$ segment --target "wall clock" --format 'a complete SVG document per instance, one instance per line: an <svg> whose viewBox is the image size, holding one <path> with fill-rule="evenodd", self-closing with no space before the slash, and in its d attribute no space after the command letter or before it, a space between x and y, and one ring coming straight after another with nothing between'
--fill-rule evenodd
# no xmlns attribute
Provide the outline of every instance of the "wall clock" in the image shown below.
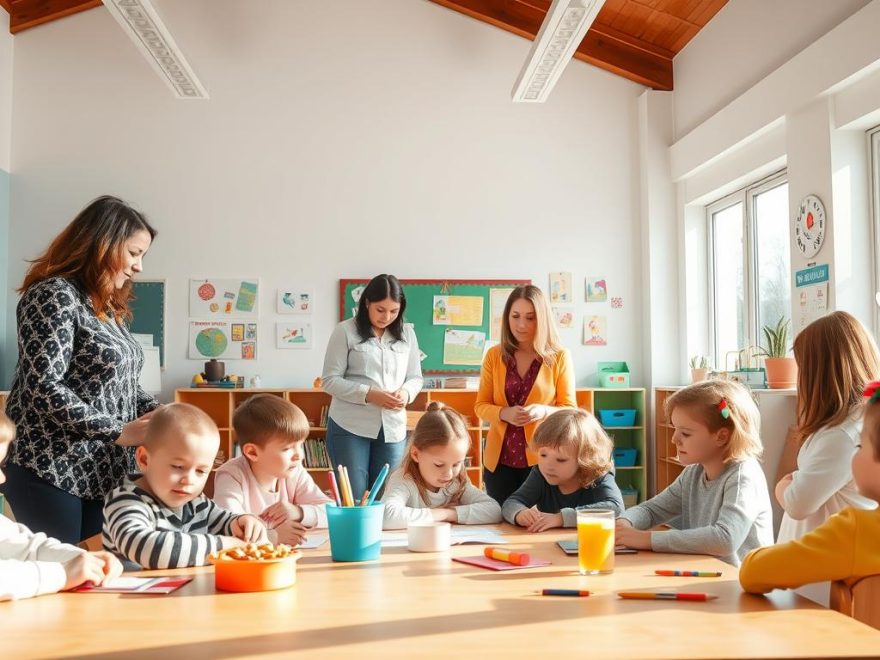
<svg viewBox="0 0 880 660"><path fill-rule="evenodd" d="M814 257L820 250L824 242L826 230L826 217L825 208L821 200L816 195L806 195L799 205L795 222L795 241L798 251L808 259Z"/></svg>

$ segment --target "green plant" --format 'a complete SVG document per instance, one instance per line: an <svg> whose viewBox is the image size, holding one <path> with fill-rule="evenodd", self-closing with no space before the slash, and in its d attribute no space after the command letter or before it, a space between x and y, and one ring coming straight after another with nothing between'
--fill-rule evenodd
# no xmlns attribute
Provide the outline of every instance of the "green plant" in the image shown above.
<svg viewBox="0 0 880 660"><path fill-rule="evenodd" d="M784 358L790 350L788 344L789 326L790 320L781 317L775 326L766 325L762 327L762 331L766 340L766 344L759 347L761 351L759 355L771 358Z"/></svg>
<svg viewBox="0 0 880 660"><path fill-rule="evenodd" d="M708 357L699 355L695 355L690 358L689 363L691 369L708 369L709 362Z"/></svg>

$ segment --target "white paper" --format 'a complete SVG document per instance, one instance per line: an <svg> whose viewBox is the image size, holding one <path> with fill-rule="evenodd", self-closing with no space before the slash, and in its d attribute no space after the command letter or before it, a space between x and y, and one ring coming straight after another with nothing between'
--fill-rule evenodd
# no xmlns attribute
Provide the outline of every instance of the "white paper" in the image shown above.
<svg viewBox="0 0 880 660"><path fill-rule="evenodd" d="M297 549L313 549L318 547L325 543L328 539L328 533L318 534L313 534L309 533L306 537L305 541L301 544L297 546Z"/></svg>
<svg viewBox="0 0 880 660"><path fill-rule="evenodd" d="M495 530L484 528L460 526L453 526L451 533L451 545L471 543L492 545L509 543L501 533ZM406 531L383 532L381 543L382 547L408 547L408 536Z"/></svg>
<svg viewBox="0 0 880 660"><path fill-rule="evenodd" d="M153 347L154 345L153 334L131 333L133 338L143 347Z"/></svg>

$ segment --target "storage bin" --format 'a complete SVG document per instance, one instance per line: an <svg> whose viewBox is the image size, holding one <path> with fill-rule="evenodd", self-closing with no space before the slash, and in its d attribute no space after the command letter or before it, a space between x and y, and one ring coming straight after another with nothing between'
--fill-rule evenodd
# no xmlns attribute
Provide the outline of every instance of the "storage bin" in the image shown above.
<svg viewBox="0 0 880 660"><path fill-rule="evenodd" d="M630 386L630 375L628 366L626 362L597 362L597 370L599 387L608 388L626 388Z"/></svg>
<svg viewBox="0 0 880 660"><path fill-rule="evenodd" d="M613 451L613 460L616 467L633 467L636 465L637 457L637 449L633 448L615 448Z"/></svg>
<svg viewBox="0 0 880 660"><path fill-rule="evenodd" d="M599 415L601 424L606 427L623 427L635 425L636 409L608 409L604 410L599 410Z"/></svg>
<svg viewBox="0 0 880 660"><path fill-rule="evenodd" d="M332 560L340 562L357 562L378 559L381 551L381 538L383 522L384 503L378 502L370 505L345 507L338 507L333 504L324 505L327 517Z"/></svg>

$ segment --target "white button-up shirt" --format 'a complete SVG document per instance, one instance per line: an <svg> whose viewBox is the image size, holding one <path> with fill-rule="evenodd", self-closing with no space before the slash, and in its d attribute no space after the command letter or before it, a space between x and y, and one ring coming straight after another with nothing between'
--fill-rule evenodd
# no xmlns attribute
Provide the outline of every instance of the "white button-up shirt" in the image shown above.
<svg viewBox="0 0 880 660"><path fill-rule="evenodd" d="M372 337L364 342L357 330L356 321L352 318L338 324L332 333L327 346L322 376L322 388L332 396L329 414L333 421L348 432L364 437L376 438L383 427L385 442L398 442L406 438L406 411L386 409L366 402L366 396L371 387L391 392L404 389L409 404L420 392L423 383L417 339L411 324L404 324L403 341L398 341L386 330L381 338Z"/></svg>

